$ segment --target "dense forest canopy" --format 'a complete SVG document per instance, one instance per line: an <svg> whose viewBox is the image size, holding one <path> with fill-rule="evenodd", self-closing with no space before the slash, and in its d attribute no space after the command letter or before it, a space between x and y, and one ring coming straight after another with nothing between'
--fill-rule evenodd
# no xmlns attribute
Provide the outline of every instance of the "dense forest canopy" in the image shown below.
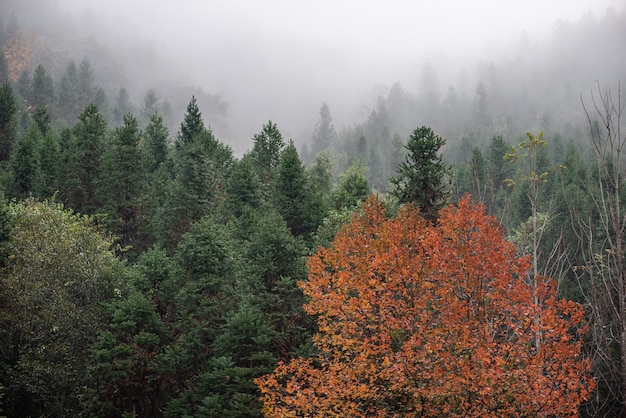
<svg viewBox="0 0 626 418"><path fill-rule="evenodd" d="M383 37L349 52L340 48L362 29L360 22L346 39L334 39L332 30L306 37L296 27L306 13L286 7L295 21L272 30L252 25L260 46L247 64L234 59L251 40L240 34L208 57L195 41L175 49L177 37L160 43L149 37L159 20L134 20L114 7L100 14L67 1L4 1L0 9L0 414L8 416L312 416L330 412L354 416L624 416L626 412L626 258L624 192L624 145L626 9L608 8L550 22L549 31L513 35L476 56L457 49L456 59L393 45L382 49ZM379 46L377 65L357 66L343 89L340 63ZM324 70L319 73L311 38L328 46ZM339 23L351 10L338 10L336 16L309 15L312 20ZM302 72L283 84L263 78L269 73L284 77L290 69ZM273 36L289 29L294 37L271 48ZM302 42L287 61L282 55L290 42ZM380 15L380 29L394 22L386 8ZM203 19L222 28L218 12ZM170 9L173 32L181 15ZM397 66L398 79L380 71ZM393 61L393 52L418 56ZM241 21L254 22L252 5ZM405 15L396 21L400 29L409 20ZM460 32L472 30L456 20Z"/></svg>

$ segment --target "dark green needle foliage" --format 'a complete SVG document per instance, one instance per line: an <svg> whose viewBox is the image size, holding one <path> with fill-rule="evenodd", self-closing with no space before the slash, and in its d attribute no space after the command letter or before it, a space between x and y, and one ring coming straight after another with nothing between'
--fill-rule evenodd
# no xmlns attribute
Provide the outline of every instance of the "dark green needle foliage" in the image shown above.
<svg viewBox="0 0 626 418"><path fill-rule="evenodd" d="M398 199L401 204L412 203L418 206L425 218L431 221L436 221L438 211L446 202L449 195L449 183L447 179L451 169L444 163L440 154L441 147L445 144L445 140L434 133L430 127L422 126L414 130L410 136L406 146L407 152L405 160L398 165L396 176L389 179L392 186L391 193Z"/></svg>

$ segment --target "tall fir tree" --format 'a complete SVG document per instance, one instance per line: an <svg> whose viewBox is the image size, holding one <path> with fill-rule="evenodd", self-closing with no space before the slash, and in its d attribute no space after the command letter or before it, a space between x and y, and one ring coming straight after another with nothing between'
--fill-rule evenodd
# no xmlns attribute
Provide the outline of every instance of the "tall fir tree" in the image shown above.
<svg viewBox="0 0 626 418"><path fill-rule="evenodd" d="M10 157L12 146L16 140L17 130L17 122L16 118L17 112L17 104L13 89L8 80L1 85L0 90L0 161L7 161Z"/></svg>
<svg viewBox="0 0 626 418"><path fill-rule="evenodd" d="M30 196L39 198L42 185L40 158L39 151L42 141L42 135L36 125L32 124L30 129L23 135L19 137L16 143L10 159L10 163L13 180L11 190L11 195L16 198L23 199Z"/></svg>
<svg viewBox="0 0 626 418"><path fill-rule="evenodd" d="M261 181L266 188L270 184L280 162L281 154L285 146L285 143L277 125L270 120L267 124L263 125L261 132L253 136L253 146L250 155L256 166Z"/></svg>
<svg viewBox="0 0 626 418"><path fill-rule="evenodd" d="M124 124L114 129L109 144L104 152L102 168L98 181L101 206L109 216L108 223L111 230L118 237L123 247L132 246L135 242L138 236L140 212L140 199L145 190L146 173L143 162L144 158L140 148L141 133L138 127L138 121L133 115L127 114L124 118Z"/></svg>
<svg viewBox="0 0 626 418"><path fill-rule="evenodd" d="M164 163L169 159L169 133L168 129L165 125L162 116L155 113L150 116L148 124L143 132L145 152L147 159L148 171L151 173L155 171Z"/></svg>
<svg viewBox="0 0 626 418"><path fill-rule="evenodd" d="M451 168L444 163L440 154L440 148L445 144L445 140L434 133L430 127L422 126L414 130L410 136L406 148L408 152L405 160L398 165L396 176L391 178L392 194L398 199L401 204L408 203L413 203L419 207L424 217L431 222L436 220L438 210L444 206L449 195L449 184L445 183Z"/></svg>
<svg viewBox="0 0 626 418"><path fill-rule="evenodd" d="M52 77L48 72L44 66L40 64L37 67L34 72L31 89L31 99L30 104L34 107L47 106L51 106L54 102L55 95L54 84Z"/></svg>
<svg viewBox="0 0 626 418"><path fill-rule="evenodd" d="M71 174L77 179L77 187L72 195L70 205L73 209L82 213L94 214L100 204L97 192L96 183L100 177L102 155L105 145L107 130L106 123L95 104L91 103L85 107L73 129L73 141L70 146L73 160L71 166L75 171Z"/></svg>
<svg viewBox="0 0 626 418"><path fill-rule="evenodd" d="M278 212L282 215L293 235L307 239L320 223L324 215L320 202L317 202L309 184L309 180L304 166L292 141L290 141L281 154L281 158L274 184L273 200Z"/></svg>
<svg viewBox="0 0 626 418"><path fill-rule="evenodd" d="M330 110L327 104L324 102L321 107L320 110L319 118L316 124L312 139L312 144L311 149L312 153L311 157L314 158L318 153L328 149L337 139L337 134L334 127Z"/></svg>

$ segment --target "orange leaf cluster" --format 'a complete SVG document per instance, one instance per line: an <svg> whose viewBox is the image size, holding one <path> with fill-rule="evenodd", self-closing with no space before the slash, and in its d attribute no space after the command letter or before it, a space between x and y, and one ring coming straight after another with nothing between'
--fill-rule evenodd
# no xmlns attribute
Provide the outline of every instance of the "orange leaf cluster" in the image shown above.
<svg viewBox="0 0 626 418"><path fill-rule="evenodd" d="M21 30L18 30L15 35L6 41L2 46L2 50L7 62L7 64L9 75L9 79L12 83L16 83L22 73L28 66L34 56L32 42L25 36Z"/></svg>
<svg viewBox="0 0 626 418"><path fill-rule="evenodd" d="M578 304L557 298L553 279L538 277L538 286L532 288L525 279L529 264L528 259L516 257L513 245L507 242L497 221L484 214L484 209L467 198L441 211L438 225L426 222L415 208L406 207L393 219L386 219L384 207L373 197L364 204L364 211L338 234L330 249L321 249L309 259L309 280L300 284L310 301L304 306L308 313L318 316L319 332L313 339L320 353L313 359L297 359L279 365L274 373L258 379L267 416L349 416L353 417L432 416L498 417L513 416L576 416L579 405L589 396L594 386L590 373L590 361L581 357L583 310ZM542 344L535 344L539 335Z"/></svg>

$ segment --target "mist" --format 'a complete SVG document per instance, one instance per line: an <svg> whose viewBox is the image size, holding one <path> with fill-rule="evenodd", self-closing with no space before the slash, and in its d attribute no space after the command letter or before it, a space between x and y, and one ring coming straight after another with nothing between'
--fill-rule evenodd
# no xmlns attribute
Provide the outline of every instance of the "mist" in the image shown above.
<svg viewBox="0 0 626 418"><path fill-rule="evenodd" d="M285 136L301 144L310 138L322 103L328 103L337 128L351 126L363 120L372 107L376 92L398 83L410 94L419 94L425 66L432 68L436 77L436 87L441 100L450 86L471 100L483 69L490 65L516 67L514 63L526 54L526 59L552 60L546 45L558 26L586 18L602 18L609 9L623 14L624 6L617 0L575 0L507 2L495 1L466 2L450 0L433 2L379 1L343 1L290 2L285 0L229 2L183 0L179 2L110 0L106 1L60 0L49 4L51 18L42 20L36 8L41 3L8 1L3 14L16 13L22 24L48 28L49 32L71 34L77 39L76 51L68 50L66 55L80 62L82 53L93 63L98 83L109 84L110 100L121 83L128 89L134 102L139 104L148 89L153 87L163 99L171 89L199 89L218 96L228 104L227 115L219 126L212 126L220 138L240 154L251 146L251 138L268 119L276 122ZM185 103L173 103L176 115L182 115ZM100 49L85 49L85 42L99 45ZM109 81L104 75L117 72ZM99 55L109 56L105 62Z"/></svg>

